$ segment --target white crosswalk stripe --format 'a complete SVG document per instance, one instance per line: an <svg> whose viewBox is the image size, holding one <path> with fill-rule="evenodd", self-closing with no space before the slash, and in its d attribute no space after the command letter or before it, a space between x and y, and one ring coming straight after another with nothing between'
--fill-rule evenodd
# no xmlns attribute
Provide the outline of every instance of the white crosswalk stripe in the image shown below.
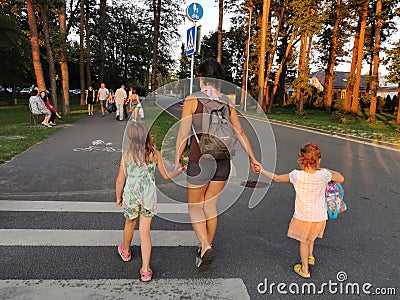
<svg viewBox="0 0 400 300"><path fill-rule="evenodd" d="M0 229L0 246L114 246L119 244L122 239L122 230L81 230L29 229ZM181 246L198 246L198 241L193 231L178 231L156 230L151 230L152 242L153 246L164 246L168 247ZM139 235L134 235L132 243L135 245L140 245Z"/></svg>
<svg viewBox="0 0 400 300"><path fill-rule="evenodd" d="M122 208L116 205L115 202L98 202L54 201L30 201L8 200L0 200L0 211L17 211L21 212L26 211L41 211L64 212L122 212ZM157 203L157 210L159 214L176 213L181 214L188 213L187 203L181 203L173 204L167 203Z"/></svg>
<svg viewBox="0 0 400 300"><path fill-rule="evenodd" d="M105 280L0 280L0 295L3 295L2 299L23 299L38 300L47 299L68 300L72 299L76 300L97 299L131 299L140 300L149 299L150 294L152 299L190 299L194 300L215 299L221 299L244 300L250 299L245 286L241 279L160 279L144 284L136 280L119 279L117 280L103 279Z"/></svg>
<svg viewBox="0 0 400 300"><path fill-rule="evenodd" d="M150 294L153 299L241 299L250 299L245 285L242 279L238 278L194 279L159 279L155 277L151 283L143 284L137 279L93 279L71 280L38 280L34 278L30 278L23 280L0 280L0 299L61 299L119 299L125 298L138 300L148 299ZM0 229L0 247L12 247L34 246L49 247L115 247L121 242L123 230L81 230L59 229ZM80 213L122 213L122 209L113 202L49 201L0 200L0 212L10 212L29 213L33 212ZM196 236L192 230L151 230L152 244L156 247L195 247L199 244ZM158 203L158 214L173 214L188 215L187 203ZM140 245L139 234L135 234L132 243L134 245Z"/></svg>

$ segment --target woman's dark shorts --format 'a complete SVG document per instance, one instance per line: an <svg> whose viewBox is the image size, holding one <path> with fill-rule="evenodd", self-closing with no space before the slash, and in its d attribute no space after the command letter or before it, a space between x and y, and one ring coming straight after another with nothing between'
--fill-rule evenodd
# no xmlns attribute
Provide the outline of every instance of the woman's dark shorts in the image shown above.
<svg viewBox="0 0 400 300"><path fill-rule="evenodd" d="M199 163L189 162L187 169L187 180L189 184L196 185L204 185L212 181L225 181L228 179L230 172L230 160L220 160L208 159L203 156L200 159Z"/></svg>

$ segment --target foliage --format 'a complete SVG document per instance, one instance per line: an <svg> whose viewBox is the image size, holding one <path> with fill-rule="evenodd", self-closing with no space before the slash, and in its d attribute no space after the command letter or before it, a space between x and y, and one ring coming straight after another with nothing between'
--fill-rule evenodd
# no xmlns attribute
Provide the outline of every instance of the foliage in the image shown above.
<svg viewBox="0 0 400 300"><path fill-rule="evenodd" d="M393 48L385 51L387 56L387 58L385 61L389 74L387 77L388 81L392 82L393 83L400 84L400 39L394 46Z"/></svg>
<svg viewBox="0 0 400 300"><path fill-rule="evenodd" d="M307 119L307 114L305 110L299 111L300 110L296 110L295 113L296 118L301 119Z"/></svg>
<svg viewBox="0 0 400 300"><path fill-rule="evenodd" d="M334 122L342 124L347 124L349 122L349 118L351 118L351 116L347 113L343 111L339 110L332 112L332 118L334 121Z"/></svg>
<svg viewBox="0 0 400 300"><path fill-rule="evenodd" d="M0 11L0 26L1 30L0 39L0 56L2 59L2 72L0 72L0 81L5 87L17 84L24 85L32 83L33 78L31 73L32 71L32 63L30 43L27 37L23 32L27 28L22 28L18 16L13 13L17 7L10 5L3 5L3 2Z"/></svg>

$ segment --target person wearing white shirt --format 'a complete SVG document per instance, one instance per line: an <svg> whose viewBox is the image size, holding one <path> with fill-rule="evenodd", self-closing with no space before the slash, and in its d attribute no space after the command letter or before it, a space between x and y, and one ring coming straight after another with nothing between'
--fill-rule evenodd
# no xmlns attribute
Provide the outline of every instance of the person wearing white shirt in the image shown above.
<svg viewBox="0 0 400 300"><path fill-rule="evenodd" d="M103 118L104 116L106 105L106 103L108 96L109 93L107 88L106 88L104 83L101 83L101 86L98 91L97 98L97 102L100 102L101 109L102 115Z"/></svg>
<svg viewBox="0 0 400 300"><path fill-rule="evenodd" d="M122 121L124 116L124 102L125 102L127 98L127 94L125 90L125 86L123 83L120 88L116 90L115 95L115 103L117 107L116 115L118 120Z"/></svg>

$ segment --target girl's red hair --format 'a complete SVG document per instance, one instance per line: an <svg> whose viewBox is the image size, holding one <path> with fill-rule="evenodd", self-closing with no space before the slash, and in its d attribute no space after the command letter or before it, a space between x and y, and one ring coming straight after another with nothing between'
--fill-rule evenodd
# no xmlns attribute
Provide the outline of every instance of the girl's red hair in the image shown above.
<svg viewBox="0 0 400 300"><path fill-rule="evenodd" d="M319 164L321 157L321 152L317 144L312 142L311 142L302 146L298 155L298 165L303 169L308 168L315 169L319 168Z"/></svg>

